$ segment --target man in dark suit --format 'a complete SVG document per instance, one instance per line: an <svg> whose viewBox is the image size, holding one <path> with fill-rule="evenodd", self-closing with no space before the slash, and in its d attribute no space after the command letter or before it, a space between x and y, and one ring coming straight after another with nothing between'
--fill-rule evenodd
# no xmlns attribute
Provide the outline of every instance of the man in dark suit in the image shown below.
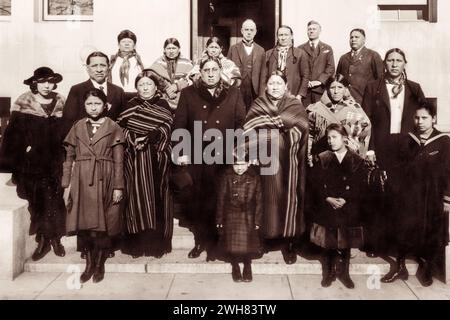
<svg viewBox="0 0 450 320"><path fill-rule="evenodd" d="M350 41L351 51L340 58L337 69L337 74L342 74L350 83L349 89L351 94L357 103L361 104L366 86L371 81L381 79L384 71L383 61L378 53L365 47L366 35L364 29L353 29L350 34Z"/></svg>
<svg viewBox="0 0 450 320"><path fill-rule="evenodd" d="M266 88L267 82L273 72L280 71L284 73L287 79L288 89L292 95L296 96L300 100L302 100L306 97L307 93L309 77L308 55L304 50L294 47L293 30L289 26L283 25L277 29L277 44L274 48L267 51L265 55L265 60L262 68L260 84L260 95L263 95Z"/></svg>
<svg viewBox="0 0 450 320"><path fill-rule="evenodd" d="M333 50L328 44L321 42L319 38L321 33L321 25L315 21L310 21L307 26L307 32L309 41L299 46L299 48L304 50L309 55L310 80L308 83L308 92L303 102L306 107L320 100L322 96L329 78L335 74L335 66Z"/></svg>
<svg viewBox="0 0 450 320"><path fill-rule="evenodd" d="M70 90L63 112L64 132L63 134L66 135L75 122L87 116L86 115L83 98L87 91L96 88L104 91L107 97L108 105L107 104L108 110L107 116L115 121L123 109L125 105L124 93L123 89L113 84L106 81L108 75L109 65L109 58L103 52L93 52L87 57L86 64L87 71L90 79L86 81L73 86Z"/></svg>
<svg viewBox="0 0 450 320"><path fill-rule="evenodd" d="M254 42L254 38L257 32L257 26L253 20L247 19L242 25L241 32L243 36L243 40L239 43L231 47L228 53L228 59L232 60L239 68L242 76L242 82L240 88L247 111L248 111L253 101L258 95L260 88L260 81L262 66L265 56L265 51L261 46Z"/></svg>

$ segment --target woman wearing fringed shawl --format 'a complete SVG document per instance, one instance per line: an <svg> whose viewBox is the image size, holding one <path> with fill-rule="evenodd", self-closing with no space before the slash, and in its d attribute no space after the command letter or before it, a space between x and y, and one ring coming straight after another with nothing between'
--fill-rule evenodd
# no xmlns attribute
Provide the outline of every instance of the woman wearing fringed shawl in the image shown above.
<svg viewBox="0 0 450 320"><path fill-rule="evenodd" d="M307 111L309 119L308 163L312 167L312 159L317 155L329 149L326 134L326 129L330 124L335 123L343 125L349 133L347 140L347 147L352 151L365 158L369 144L371 129L370 121L360 105L356 103L349 93L348 88L349 82L341 75L336 75L336 77L331 78L327 85L327 89L324 93L320 101L307 107Z"/></svg>
<svg viewBox="0 0 450 320"><path fill-rule="evenodd" d="M159 258L171 251L171 241L173 229L173 219L168 182L168 171L171 152L170 142L171 128L173 121L171 109L166 101L162 99L158 89L158 78L152 71L144 70L136 79L136 88L138 92L138 96L129 101L126 110L119 116L118 123L124 130L126 142L125 159L125 177L127 194L126 199L127 203L124 218L124 222L126 235L122 247L122 251L136 258L142 256L153 256Z"/></svg>
<svg viewBox="0 0 450 320"><path fill-rule="evenodd" d="M66 234L65 223L66 212L63 199L63 190L61 186L62 163L64 159L61 130L61 119L66 98L53 91L62 80L62 76L47 67L42 67L34 70L34 75L23 82L32 90L21 95L11 107L11 118L5 133L1 154L11 171L13 181L17 186L17 193L20 198L28 200L29 204L28 209L31 215L30 235L36 235L36 241L38 245L32 256L33 261L43 258L53 247L55 254L62 257L66 254L59 238Z"/></svg>
<svg viewBox="0 0 450 320"><path fill-rule="evenodd" d="M263 234L266 239L282 239L283 245L282 253L287 264L296 263L296 254L294 248L294 240L305 232L304 211L305 172L308 133L308 121L306 112L300 101L287 93L287 81L283 72L276 71L269 77L265 95L257 98L248 112L244 129L246 133L252 130L267 129L279 131L278 150L270 153L278 155L279 170L275 173L261 176L264 196L264 219ZM261 145L262 141L256 141ZM259 135L259 140L263 135Z"/></svg>
<svg viewBox="0 0 450 320"><path fill-rule="evenodd" d="M221 66L221 80L228 86L232 86L239 87L241 83L241 77L240 70L233 61L225 57L222 52L223 50L223 45L221 40L216 37L212 37L207 40L206 44L206 48L200 60L196 63L194 67L190 73L189 77L195 80L200 79L200 63L206 59L210 58L219 59Z"/></svg>
<svg viewBox="0 0 450 320"><path fill-rule="evenodd" d="M136 35L132 32L128 30L123 30L118 36L118 43L119 49L117 54L111 56L110 63L109 81L123 89L125 93L125 97L127 101L136 96L136 90L134 86L135 79L139 73L145 69L141 58L135 49L137 41Z"/></svg>
<svg viewBox="0 0 450 320"><path fill-rule="evenodd" d="M192 84L188 76L189 72L192 70L193 66L190 60L183 57L180 52L180 44L178 40L174 38L168 38L164 44L164 55L156 60L150 68L153 71L160 77L159 81L163 90L164 97L168 102L173 111L177 108L179 98L181 90Z"/></svg>

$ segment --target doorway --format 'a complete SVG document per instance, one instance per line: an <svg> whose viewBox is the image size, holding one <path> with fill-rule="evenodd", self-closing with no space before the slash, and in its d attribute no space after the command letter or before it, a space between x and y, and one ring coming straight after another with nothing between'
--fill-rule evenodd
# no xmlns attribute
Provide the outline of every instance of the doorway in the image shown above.
<svg viewBox="0 0 450 320"><path fill-rule="evenodd" d="M266 50L273 47L275 43L275 33L280 21L280 0L191 0L191 14L192 18L191 25L191 51L191 57L193 61L197 61L201 56L208 38L212 36L217 36L223 41L224 45L223 54L227 55L229 47L237 43L242 39L241 30L242 23L247 19L253 19L257 25L258 31L254 40Z"/></svg>

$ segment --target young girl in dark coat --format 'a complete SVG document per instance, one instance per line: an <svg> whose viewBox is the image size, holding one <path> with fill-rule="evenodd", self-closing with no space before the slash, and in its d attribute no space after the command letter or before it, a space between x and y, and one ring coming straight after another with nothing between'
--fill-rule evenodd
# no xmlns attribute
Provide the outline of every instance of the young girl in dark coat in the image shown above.
<svg viewBox="0 0 450 320"><path fill-rule="evenodd" d="M124 138L122 130L114 121L105 116L107 101L105 94L100 89L94 89L87 92L84 97L86 112L88 116L74 124L64 142L66 149L66 160L63 167L62 187L66 188L65 199L68 206L68 213L66 221L67 235L77 235L80 247L86 254L86 268L80 278L81 283L87 282L92 276L94 283L102 281L105 273L105 262L109 253L113 248L113 239L121 233L121 208L119 204L122 199L124 186L123 161L123 151Z"/></svg>
<svg viewBox="0 0 450 320"><path fill-rule="evenodd" d="M363 231L361 226L360 213L361 198L364 193L366 166L364 160L355 153L347 149L346 143L347 135L346 128L339 124L330 124L326 131L329 146L329 150L322 153L316 157L313 169L312 201L313 215L313 224L310 236L313 243L325 249L323 265L323 279L321 283L323 287L329 287L336 278L336 275L347 288L355 288L349 274L350 252L352 248L360 248L363 244ZM339 260L341 263L340 268L336 268ZM336 269L340 271L338 275Z"/></svg>
<svg viewBox="0 0 450 320"><path fill-rule="evenodd" d="M251 259L260 253L261 244L258 231L262 222L262 196L260 178L258 174L254 169L249 167L249 163L244 161L236 161L235 165L227 167L218 188L217 209L216 220L220 235L219 244L220 249L227 255L232 266L232 277L235 282L248 282L252 281ZM241 274L239 262L243 262L244 265L243 274Z"/></svg>

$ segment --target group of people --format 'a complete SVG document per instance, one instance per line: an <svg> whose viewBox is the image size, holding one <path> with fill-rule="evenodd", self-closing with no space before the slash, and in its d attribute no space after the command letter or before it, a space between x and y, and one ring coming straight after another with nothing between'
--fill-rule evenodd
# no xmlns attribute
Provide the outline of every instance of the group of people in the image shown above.
<svg viewBox="0 0 450 320"><path fill-rule="evenodd" d="M387 283L409 277L404 261L408 256L419 260L418 278L424 286L432 285L434 273L442 269L442 254L448 244L448 216L450 208L450 138L435 129L436 108L426 100L419 84L406 77L406 54L400 49L389 49L383 61L377 52L365 48L365 30L355 29L350 32L350 52L341 57L336 69L332 48L320 40L321 26L316 20L307 24L308 41L297 48L293 45L293 30L286 25L277 29L277 46L267 51L253 41L258 28L251 19L242 24L242 41L232 46L226 58L220 38L212 37L207 41L203 57L194 63L182 56L178 39L170 38L165 41L162 55L147 69L136 50L137 35L127 29L118 35L119 52L110 58L102 52L92 52L85 62L89 80L73 86L66 99L54 91L64 77L47 67L38 68L24 83L31 89L19 97L11 108L11 117L0 153L3 166L10 167L19 197L28 200L31 217L30 235L36 235L37 247L31 259L40 260L52 249L61 258L66 254L60 237L76 235L78 250L87 263L80 282L103 281L106 261L117 249L133 257L152 256L159 258L171 251L174 215L194 233L195 245L188 256L195 260L206 250L208 262L218 259L231 263L233 281L252 281L251 261L268 251L281 249L286 264L296 263L298 248L315 247L322 257L323 273L322 286L327 287L338 278L347 288L355 288L349 272L352 247L362 249L369 257L394 255L398 261L381 280ZM210 149L211 131L224 146L239 144L226 131L240 129L243 134L256 131L256 139L245 142L244 157L233 151L231 164L226 150ZM251 146L263 142L275 148L277 170L270 174L261 174L267 163L250 157ZM189 149L175 154L175 143L188 140ZM203 156L199 162L193 156L198 153ZM212 163L204 155L209 155L216 160Z"/></svg>

